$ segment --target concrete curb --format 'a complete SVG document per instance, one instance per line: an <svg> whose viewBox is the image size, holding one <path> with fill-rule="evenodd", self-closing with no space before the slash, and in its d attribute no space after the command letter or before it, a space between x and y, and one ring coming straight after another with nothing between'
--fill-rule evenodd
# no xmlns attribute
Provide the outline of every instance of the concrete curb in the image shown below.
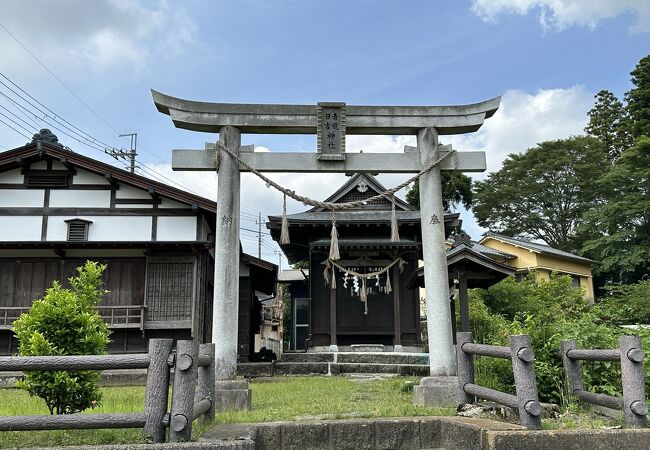
<svg viewBox="0 0 650 450"><path fill-rule="evenodd" d="M581 449L600 450L619 448L650 449L650 429L604 430L599 429L531 431L520 426L488 420L457 417L414 417L408 418L363 419L220 425L202 435L201 441L214 443L231 442L254 442L256 450L320 450L407 449L490 450L577 450Z"/></svg>

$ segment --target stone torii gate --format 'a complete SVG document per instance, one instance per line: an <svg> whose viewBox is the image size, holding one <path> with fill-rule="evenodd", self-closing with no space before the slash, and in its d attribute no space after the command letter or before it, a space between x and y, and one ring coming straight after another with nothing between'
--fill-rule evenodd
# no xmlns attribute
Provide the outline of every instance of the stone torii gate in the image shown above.
<svg viewBox="0 0 650 450"><path fill-rule="evenodd" d="M184 100L152 91L154 102L159 112L169 115L176 127L195 131L219 133L219 143L259 172L416 173L452 149L450 145L438 145L438 136L475 132L499 107L500 97L474 104L450 106L348 106L343 103L321 103L315 105L245 104L212 103ZM173 150L172 169L184 171L219 171L218 183L213 320L213 341L216 347L216 378L223 380L235 379L236 374L239 276L240 172L246 170L235 158L213 145L203 150ZM485 152L457 152L420 177L421 222L431 377L456 375L455 357L451 330L440 170L456 170L466 172L480 172L486 169ZM313 153L287 152L254 153L252 146L241 146L241 133L268 134L318 134L318 151ZM417 147L406 146L404 153L345 153L345 134L382 135L417 135Z"/></svg>

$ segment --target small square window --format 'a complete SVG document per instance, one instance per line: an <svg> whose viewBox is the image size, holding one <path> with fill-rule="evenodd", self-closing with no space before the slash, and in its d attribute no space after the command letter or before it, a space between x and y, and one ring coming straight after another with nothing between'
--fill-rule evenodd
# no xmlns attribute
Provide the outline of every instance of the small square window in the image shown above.
<svg viewBox="0 0 650 450"><path fill-rule="evenodd" d="M572 282L572 286L575 288L579 288L581 285L580 276L575 275L571 275Z"/></svg>
<svg viewBox="0 0 650 450"><path fill-rule="evenodd" d="M87 220L81 219L71 219L64 221L68 224L67 241L72 242L83 242L88 240L88 234L89 226L92 222Z"/></svg>

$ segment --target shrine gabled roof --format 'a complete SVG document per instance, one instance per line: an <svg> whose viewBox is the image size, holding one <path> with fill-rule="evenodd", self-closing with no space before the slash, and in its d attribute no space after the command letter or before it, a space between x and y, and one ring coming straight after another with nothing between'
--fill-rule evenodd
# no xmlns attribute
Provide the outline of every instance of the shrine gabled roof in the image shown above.
<svg viewBox="0 0 650 450"><path fill-rule="evenodd" d="M377 195L387 190L373 175L364 173L358 173L354 175L334 193L323 201L334 203L342 203L346 201L346 195L348 198L351 194L362 199ZM396 210L410 211L415 209L407 203L396 196L395 201ZM359 210L367 209L390 209L390 203L387 198L383 205L371 205L355 208ZM325 211L325 209L320 207L315 207L308 211L310 212Z"/></svg>
<svg viewBox="0 0 650 450"><path fill-rule="evenodd" d="M355 239L339 239L338 244L340 248L401 248L413 248L418 249L421 244L417 241L406 239L402 239L394 242L387 238L379 239L381 238L370 239L359 238ZM311 245L317 248L329 248L331 244L331 239L321 239L312 242Z"/></svg>
<svg viewBox="0 0 650 450"><path fill-rule="evenodd" d="M337 211L335 214L337 222L382 222L389 223L391 218L391 210L346 210L344 211ZM333 214L329 211L307 211L299 213L287 215L290 224L305 222L327 223L331 223ZM396 211L398 222L420 222L420 211L414 210L412 211ZM281 220L281 216L269 216L269 220L273 222Z"/></svg>
<svg viewBox="0 0 650 450"><path fill-rule="evenodd" d="M475 245L462 243L447 251L447 265L450 279L454 275L455 269L473 269L474 276L468 276L468 287L487 287L515 273L516 269L513 267L499 262L487 255L477 250ZM421 267L414 271L407 281L407 288L412 289L419 287L424 287L424 269Z"/></svg>

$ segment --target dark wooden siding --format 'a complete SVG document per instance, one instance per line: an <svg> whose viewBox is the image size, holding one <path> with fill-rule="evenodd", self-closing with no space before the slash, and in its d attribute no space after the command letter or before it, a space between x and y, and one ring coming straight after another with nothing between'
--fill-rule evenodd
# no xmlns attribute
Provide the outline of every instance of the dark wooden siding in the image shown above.
<svg viewBox="0 0 650 450"><path fill-rule="evenodd" d="M325 253L320 253L312 252L310 264L310 279L311 303L311 331L310 346L321 346L330 345L330 296L329 287L325 286L325 282L323 276L323 267L321 263L325 260Z"/></svg>
<svg viewBox="0 0 650 450"><path fill-rule="evenodd" d="M76 268L84 264L86 259L64 259L5 258L0 260L0 306L30 306L34 299L39 299L43 297L47 288L51 286L54 280L59 280L64 287L68 287L67 278L76 275ZM108 265L104 275L104 288L109 291L104 298L102 305L114 306L119 305L143 305L144 296L145 258L92 258Z"/></svg>
<svg viewBox="0 0 650 450"><path fill-rule="evenodd" d="M251 284L250 277L239 277L239 293L238 324L238 354L241 361L247 361L250 355L251 340L250 339L250 315L251 301L253 293L251 289Z"/></svg>
<svg viewBox="0 0 650 450"><path fill-rule="evenodd" d="M400 324L402 345L412 346L421 345L420 330L420 312L419 289L407 289L406 282L409 275L418 265L417 259L412 258L406 259L407 263L405 270L399 275L400 281Z"/></svg>

